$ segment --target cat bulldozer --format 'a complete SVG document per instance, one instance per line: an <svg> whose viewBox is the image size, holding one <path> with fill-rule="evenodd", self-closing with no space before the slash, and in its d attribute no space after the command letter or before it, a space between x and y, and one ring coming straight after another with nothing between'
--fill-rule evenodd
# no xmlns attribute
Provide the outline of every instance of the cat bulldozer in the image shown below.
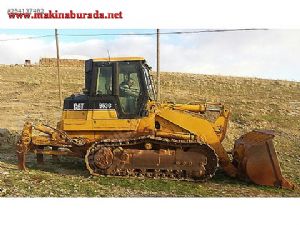
<svg viewBox="0 0 300 225"><path fill-rule="evenodd" d="M17 144L17 152L19 169L26 170L26 154L31 152L36 154L37 163L43 163L43 157L46 153L56 158L60 156L68 156L79 157L85 160L86 167L92 175L113 176L130 176L202 181L213 177L219 167L232 177L241 178L258 184L291 189L295 186L283 177L272 141L274 135L271 131L255 130L240 137L236 142L232 151L227 152L222 145L227 129L230 112L222 103L203 103L187 104L164 103L156 100L157 95L149 67L143 57L122 57L120 58L101 58L86 60L85 65L85 87L82 92L65 98L61 120L57 124L56 128L41 124L35 125L29 122L25 122L21 137ZM208 112L215 115L213 121L205 117Z"/></svg>

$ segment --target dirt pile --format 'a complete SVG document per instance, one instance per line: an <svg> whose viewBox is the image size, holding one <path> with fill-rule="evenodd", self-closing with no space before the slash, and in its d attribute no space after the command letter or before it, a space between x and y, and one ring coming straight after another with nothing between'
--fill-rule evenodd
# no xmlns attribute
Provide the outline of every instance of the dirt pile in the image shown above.
<svg viewBox="0 0 300 225"><path fill-rule="evenodd" d="M19 138L19 133L17 132L10 131L7 129L0 128L0 149L7 149L11 148L11 147L16 145L17 141Z"/></svg>

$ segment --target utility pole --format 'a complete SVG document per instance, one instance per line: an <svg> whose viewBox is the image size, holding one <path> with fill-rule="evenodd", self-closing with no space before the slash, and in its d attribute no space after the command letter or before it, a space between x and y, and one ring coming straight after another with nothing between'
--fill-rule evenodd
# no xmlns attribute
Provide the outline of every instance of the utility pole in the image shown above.
<svg viewBox="0 0 300 225"><path fill-rule="evenodd" d="M160 92L160 44L159 29L157 29L157 100L159 103L161 99Z"/></svg>
<svg viewBox="0 0 300 225"><path fill-rule="evenodd" d="M60 61L59 50L58 35L57 29L55 29L55 33L56 45L57 61L57 73L58 79L59 95L60 107L62 107L62 98L61 83L60 68Z"/></svg>

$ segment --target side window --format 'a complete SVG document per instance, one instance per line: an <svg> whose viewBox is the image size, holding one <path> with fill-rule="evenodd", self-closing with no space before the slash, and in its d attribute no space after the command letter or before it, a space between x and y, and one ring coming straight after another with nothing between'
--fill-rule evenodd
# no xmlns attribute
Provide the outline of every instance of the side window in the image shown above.
<svg viewBox="0 0 300 225"><path fill-rule="evenodd" d="M138 109L138 105L140 93L140 85L138 77L137 70L135 65L127 64L129 65L123 64L125 65L121 65L119 76L119 84L120 102L123 113L128 114L133 114L137 113Z"/></svg>
<svg viewBox="0 0 300 225"><path fill-rule="evenodd" d="M112 93L112 67L110 66L102 66L97 68L97 79L96 94L99 95L111 95Z"/></svg>

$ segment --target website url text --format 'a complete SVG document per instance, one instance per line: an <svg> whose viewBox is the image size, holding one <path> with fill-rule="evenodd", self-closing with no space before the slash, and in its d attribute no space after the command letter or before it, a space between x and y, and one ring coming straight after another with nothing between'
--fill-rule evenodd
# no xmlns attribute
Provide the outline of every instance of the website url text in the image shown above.
<svg viewBox="0 0 300 225"><path fill-rule="evenodd" d="M72 10L67 11L69 12L60 12L57 10L52 11L52 10L45 11L44 9L31 9L31 11L28 9L9 9L7 12L9 19L123 19L123 15L122 11L116 12L101 12L98 10L93 11L95 12L75 12Z"/></svg>

